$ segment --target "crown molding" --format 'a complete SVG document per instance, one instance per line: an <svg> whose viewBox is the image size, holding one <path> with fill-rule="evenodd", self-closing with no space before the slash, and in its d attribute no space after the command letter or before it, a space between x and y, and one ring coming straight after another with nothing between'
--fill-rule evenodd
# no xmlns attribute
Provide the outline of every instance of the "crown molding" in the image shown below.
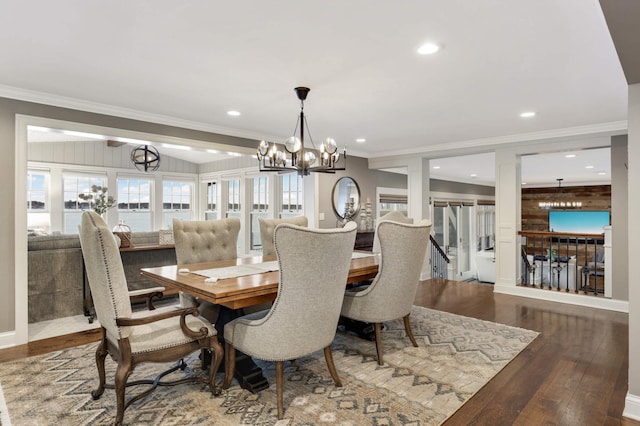
<svg viewBox="0 0 640 426"><path fill-rule="evenodd" d="M188 120L126 108L47 93L29 90L0 84L0 97L30 102L106 115L189 129L243 138L258 140L268 138L268 136L246 131Z"/></svg>
<svg viewBox="0 0 640 426"><path fill-rule="evenodd" d="M567 140L582 136L597 136L608 135L612 136L626 133L628 126L628 120L622 120L620 121L610 122L556 129L503 136L434 144L415 149L400 150L395 152L393 157L413 156L423 154L423 155L464 150L475 150L474 153L486 152L488 147L496 148L501 146L508 145L527 144L533 142L545 142ZM390 157L383 153L368 157L372 158Z"/></svg>

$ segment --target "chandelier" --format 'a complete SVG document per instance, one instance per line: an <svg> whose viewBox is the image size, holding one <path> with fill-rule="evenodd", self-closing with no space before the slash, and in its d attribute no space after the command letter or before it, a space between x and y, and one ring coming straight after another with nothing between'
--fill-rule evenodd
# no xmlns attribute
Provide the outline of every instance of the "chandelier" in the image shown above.
<svg viewBox="0 0 640 426"><path fill-rule="evenodd" d="M295 91L301 104L300 113L292 136L286 139L284 143L284 150L279 149L276 144L262 140L257 149L257 155L260 171L295 172L301 176L306 176L313 172L334 173L339 170L345 170L346 164L346 147L343 152L342 160L335 140L327 137L317 149L311 136L304 112L304 103L310 90L306 87L295 87ZM305 147L305 127L312 148ZM299 136L295 135L299 128Z"/></svg>
<svg viewBox="0 0 640 426"><path fill-rule="evenodd" d="M148 172L155 171L159 168L160 164L160 154L156 148L150 145L144 145L144 144L134 148L131 152L131 160L135 167L140 171Z"/></svg>
<svg viewBox="0 0 640 426"><path fill-rule="evenodd" d="M552 200L539 202L539 208L544 210L557 209L578 209L582 208L582 202L578 201L572 201L564 200L560 199L561 195L561 182L564 180L561 178L557 178L558 186L556 194Z"/></svg>

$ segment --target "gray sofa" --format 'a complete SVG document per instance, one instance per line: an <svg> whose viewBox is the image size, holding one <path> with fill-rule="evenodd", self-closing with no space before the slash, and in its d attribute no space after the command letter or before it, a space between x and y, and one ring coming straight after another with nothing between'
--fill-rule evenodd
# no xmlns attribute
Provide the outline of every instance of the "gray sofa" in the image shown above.
<svg viewBox="0 0 640 426"><path fill-rule="evenodd" d="M83 259L78 235L49 235L45 236L28 236L28 299L29 307L28 318L30 323L83 314L84 305L83 292ZM171 246L161 249L137 251L125 251L121 252L125 273L130 291L158 286L140 275L140 268L176 264L175 249ZM132 241L135 247L147 245L157 245L159 240L158 232L133 232Z"/></svg>

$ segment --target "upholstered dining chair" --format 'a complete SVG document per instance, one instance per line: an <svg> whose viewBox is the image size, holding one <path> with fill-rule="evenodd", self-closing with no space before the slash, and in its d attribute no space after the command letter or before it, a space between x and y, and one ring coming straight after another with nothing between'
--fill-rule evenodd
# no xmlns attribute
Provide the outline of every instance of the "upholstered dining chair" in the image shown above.
<svg viewBox="0 0 640 426"><path fill-rule="evenodd" d="M288 223L304 227L308 227L308 220L306 216L297 216L297 217L278 219L270 219L258 218L262 248L262 255L265 256L276 255L273 242L274 228L281 223Z"/></svg>
<svg viewBox="0 0 640 426"><path fill-rule="evenodd" d="M389 221L380 221L376 230L379 235L381 248L381 256L378 273L370 285L357 287L346 291L341 313L344 317L354 320L368 322L374 324L377 357L379 366L383 364L383 354L381 332L382 322L403 318L406 332L413 346L418 346L411 329L409 319L410 312L413 304L428 242L432 222L425 220L416 225Z"/></svg>
<svg viewBox="0 0 640 426"><path fill-rule="evenodd" d="M275 228L274 244L280 268L280 277L277 296L271 309L243 316L228 323L224 326L225 350L225 376L223 388L229 388L234 375L236 349L254 357L276 363L277 419L282 419L284 414L283 391L284 380L283 361L300 358L323 348L328 369L337 387L342 386L332 358L331 345L335 335L352 256L356 233L356 224L352 221L343 228L335 229L311 229L290 224L280 224Z"/></svg>
<svg viewBox="0 0 640 426"><path fill-rule="evenodd" d="M408 218L406 215L399 211L390 211L390 212L382 216L378 219L378 223L386 220L391 221L408 224L413 224L413 218ZM372 249L372 253L380 253L380 243L377 232L377 226L376 228L376 232L374 232L374 237Z"/></svg>
<svg viewBox="0 0 640 426"><path fill-rule="evenodd" d="M236 218L229 218L217 220L197 221L189 221L173 218L173 230L177 263L181 265L220 260L229 260L237 258L237 242L240 229L240 220ZM208 319L213 323L217 321L218 308L209 302L199 300L181 291L179 295L182 308L198 306L202 316Z"/></svg>
<svg viewBox="0 0 640 426"><path fill-rule="evenodd" d="M195 381L208 383L210 391L216 396L221 392L214 386L215 374L222 360L223 352L214 327L200 316L196 307L157 314L136 315L132 313L127 284L118 247L111 231L99 215L92 211L82 213L79 237L88 279L98 320L102 329L102 339L96 351L96 361L99 379L98 388L91 393L94 399L100 398L106 388L116 388L116 425L122 425L125 410L131 403L149 394L159 385L169 386ZM193 352L206 349L213 353L213 362L207 379L197 376L168 381L159 381L168 373L184 367L183 358ZM176 366L160 374L153 380L139 380L128 383L128 378L138 364L146 362L163 362L180 361ZM106 384L105 359L108 353L117 363L114 384ZM125 401L125 387L139 384L151 385L151 387Z"/></svg>

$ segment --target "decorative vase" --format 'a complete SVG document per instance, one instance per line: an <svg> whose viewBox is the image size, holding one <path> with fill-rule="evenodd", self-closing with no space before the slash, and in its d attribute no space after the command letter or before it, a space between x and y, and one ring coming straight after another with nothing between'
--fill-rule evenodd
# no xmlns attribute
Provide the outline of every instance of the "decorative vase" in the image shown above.
<svg viewBox="0 0 640 426"><path fill-rule="evenodd" d="M119 224L113 228L113 233L120 238L120 247L124 248L134 246L131 240L132 232L130 227L124 223L124 220L120 220Z"/></svg>

